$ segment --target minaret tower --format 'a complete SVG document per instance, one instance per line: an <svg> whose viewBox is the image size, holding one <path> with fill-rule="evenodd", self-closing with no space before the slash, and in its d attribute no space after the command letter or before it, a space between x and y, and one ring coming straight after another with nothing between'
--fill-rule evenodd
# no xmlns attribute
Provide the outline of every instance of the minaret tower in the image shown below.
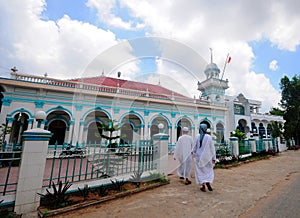
<svg viewBox="0 0 300 218"><path fill-rule="evenodd" d="M206 67L204 71L206 78L207 79L202 82L198 81L198 90L202 92L202 99L208 100L213 104L220 103L224 103L225 99L225 90L230 87L228 85L228 80L223 80L219 78L220 70L217 65L213 62L213 55L211 47L210 49L210 62Z"/></svg>

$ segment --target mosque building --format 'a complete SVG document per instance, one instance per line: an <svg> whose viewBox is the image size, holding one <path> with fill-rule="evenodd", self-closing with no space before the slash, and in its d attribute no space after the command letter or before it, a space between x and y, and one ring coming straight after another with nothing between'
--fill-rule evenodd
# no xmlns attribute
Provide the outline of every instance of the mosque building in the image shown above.
<svg viewBox="0 0 300 218"><path fill-rule="evenodd" d="M231 132L237 128L248 134L257 133L262 137L269 137L270 133L268 126L273 120L284 124L283 118L259 113L262 102L248 99L242 94L235 96L226 96L225 92L228 87L228 80L220 79L220 70L216 64L211 61L204 70L206 77L205 81L198 81L198 89L201 93L201 98L197 99L185 96L162 86L103 76L66 80L18 73L16 69L12 69L11 78L0 78L0 93L1 105L0 124L6 124L11 128L11 132L5 135L5 140L9 145L22 143L22 134L25 130L38 127L35 118L36 111L42 111L46 112L46 118L42 123L42 128L49 130L53 134L50 140L49 145L67 143L83 146L90 144L101 144L101 139L99 135L99 125L114 120L121 128L117 134L122 136L120 143L127 144L138 144L140 140L147 140L159 132L158 124L163 124L163 132L169 135L169 147L174 146L181 133L181 127L188 127L192 136L197 135L200 123L206 123L213 134L216 141L221 142L228 139Z"/></svg>

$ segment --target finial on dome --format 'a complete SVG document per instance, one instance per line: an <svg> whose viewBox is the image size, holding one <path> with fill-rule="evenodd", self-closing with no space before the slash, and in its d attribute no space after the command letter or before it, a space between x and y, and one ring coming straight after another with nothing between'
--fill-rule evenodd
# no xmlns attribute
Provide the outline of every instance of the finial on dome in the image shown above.
<svg viewBox="0 0 300 218"><path fill-rule="evenodd" d="M212 48L208 48L210 49L211 57L211 63L213 63L213 57Z"/></svg>

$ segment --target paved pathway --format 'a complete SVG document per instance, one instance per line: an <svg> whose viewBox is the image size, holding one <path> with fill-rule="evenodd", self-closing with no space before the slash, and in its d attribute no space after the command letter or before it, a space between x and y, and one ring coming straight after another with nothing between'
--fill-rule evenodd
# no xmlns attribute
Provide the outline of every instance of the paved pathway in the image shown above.
<svg viewBox="0 0 300 218"><path fill-rule="evenodd" d="M56 217L117 217L121 218L126 217L161 217L165 218L172 217L237 217L246 215L254 208L256 204L262 201L269 195L276 192L279 187L283 188L288 185L287 181L296 175L300 175L300 151L287 151L281 153L277 156L268 159L241 165L241 166L228 169L215 169L215 181L213 185L214 191L202 193L194 183L194 179L192 176L192 185L186 186L181 182L175 174L169 176L171 183L156 189L137 194L113 201L58 216ZM277 206L273 210L281 210L281 208L288 208L288 205ZM174 166L170 166L171 171Z"/></svg>

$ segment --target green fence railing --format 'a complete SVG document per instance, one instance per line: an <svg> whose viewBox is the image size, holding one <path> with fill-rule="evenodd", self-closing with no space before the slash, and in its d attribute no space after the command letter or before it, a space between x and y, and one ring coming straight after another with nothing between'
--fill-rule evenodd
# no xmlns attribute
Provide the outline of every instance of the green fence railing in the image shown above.
<svg viewBox="0 0 300 218"><path fill-rule="evenodd" d="M153 153L154 153L153 142L149 140L143 140L137 145L132 145L120 146L116 148L109 148L105 146L95 144L93 145L87 145L84 147L63 147L55 146L48 151L48 157L46 163L43 186L50 186L52 182L57 183L60 181L64 181L77 182L85 180L99 179L117 176L132 173L136 171L142 172L154 170Z"/></svg>

